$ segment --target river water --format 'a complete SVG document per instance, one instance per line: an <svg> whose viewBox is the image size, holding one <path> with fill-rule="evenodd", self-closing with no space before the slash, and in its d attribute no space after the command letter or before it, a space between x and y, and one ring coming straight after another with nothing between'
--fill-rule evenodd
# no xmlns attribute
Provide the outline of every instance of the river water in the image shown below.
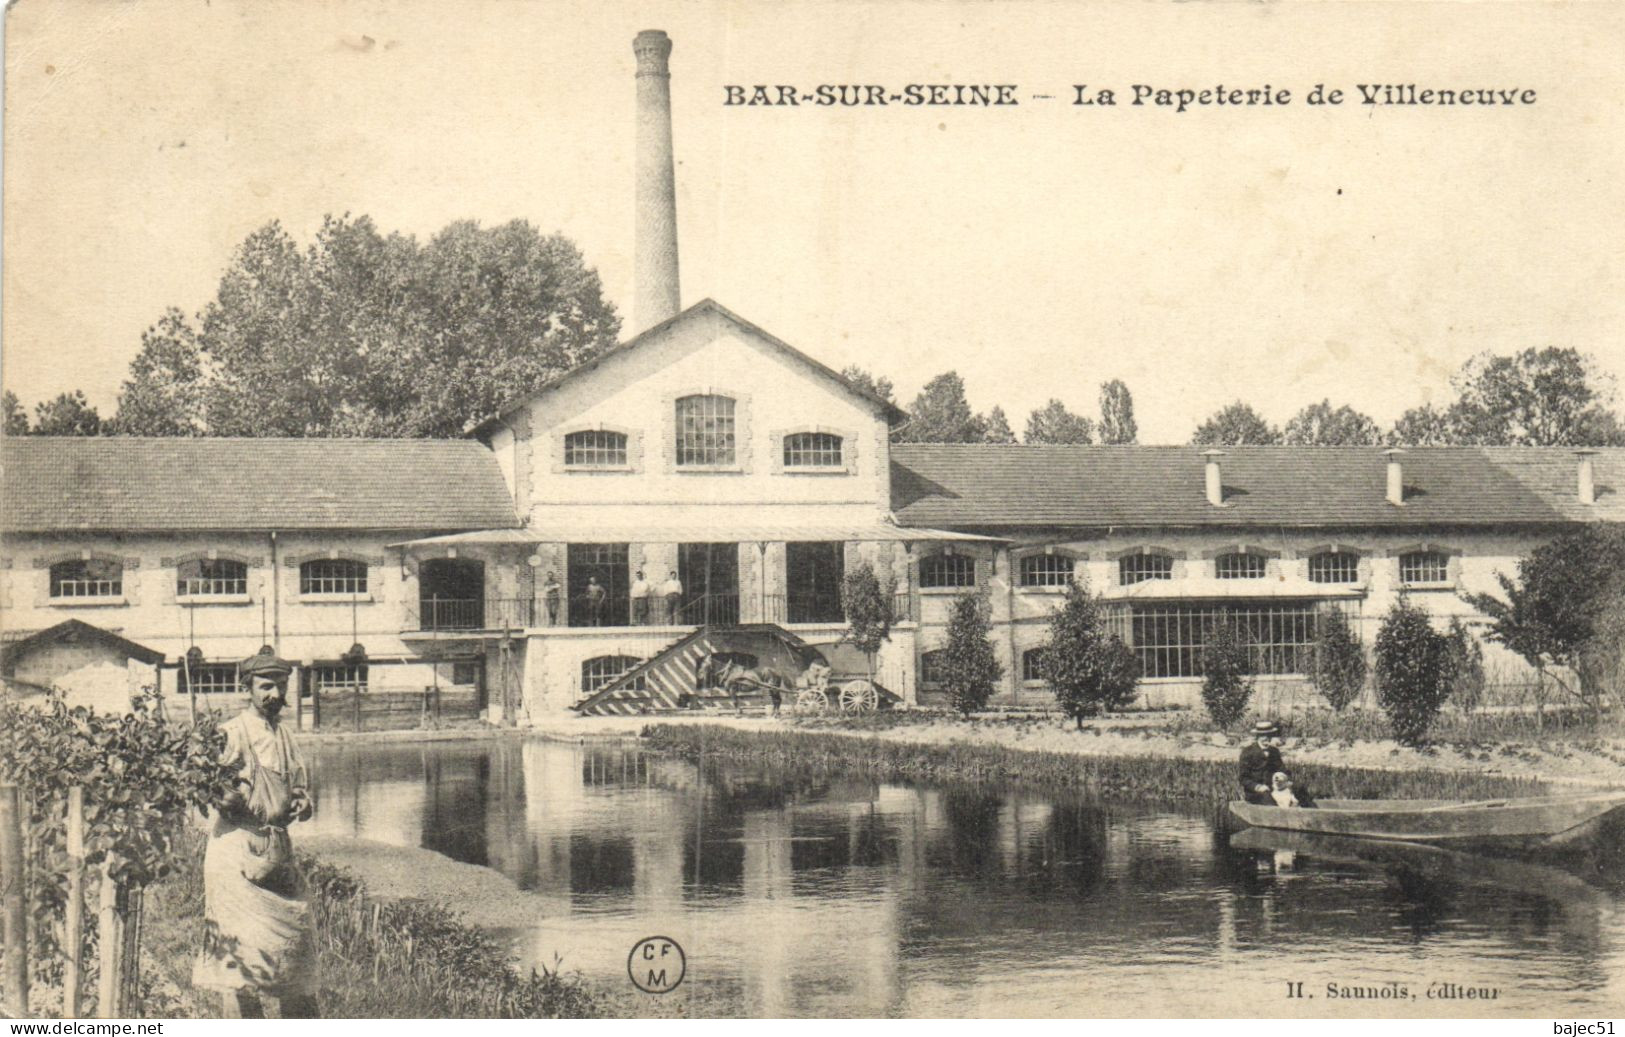
<svg viewBox="0 0 1625 1037"><path fill-rule="evenodd" d="M401 865L456 904L466 883L430 867L444 858L496 872L480 886L480 915L526 964L556 962L662 1010L757 1016L1345 1016L1538 1016L1580 1018L1617 1014L1625 992L1625 874L1444 853L1358 855L1340 847L1259 845L1237 849L1212 807L1102 800L1031 789L876 783L859 777L810 778L722 761L693 762L621 748L514 741L323 747L313 754L321 809L296 837L360 861L414 851ZM686 951L687 976L670 994L640 994L628 983L628 954L641 938L673 939Z"/></svg>

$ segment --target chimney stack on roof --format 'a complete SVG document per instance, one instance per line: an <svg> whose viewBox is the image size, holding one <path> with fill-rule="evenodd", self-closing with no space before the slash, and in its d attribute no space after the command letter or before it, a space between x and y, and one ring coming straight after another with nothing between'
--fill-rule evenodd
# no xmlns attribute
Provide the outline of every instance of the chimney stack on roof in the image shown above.
<svg viewBox="0 0 1625 1037"><path fill-rule="evenodd" d="M1596 501L1595 495L1594 458L1598 451L1592 448L1583 448L1575 451L1578 460L1577 483L1577 499L1581 505L1594 505Z"/></svg>
<svg viewBox="0 0 1625 1037"><path fill-rule="evenodd" d="M1400 460L1405 451L1398 448L1389 448L1382 451L1387 459L1386 490L1386 498L1389 503L1396 506L1404 506L1404 493L1403 472Z"/></svg>
<svg viewBox="0 0 1625 1037"><path fill-rule="evenodd" d="M1211 449L1201 452L1205 460L1205 484L1206 496L1209 504L1216 507L1224 506L1220 459L1226 452L1218 449Z"/></svg>
<svg viewBox="0 0 1625 1037"><path fill-rule="evenodd" d="M637 61L636 84L637 99L636 132L635 204L634 333L641 332L679 313L680 304L674 170L668 60L673 45L664 31L645 29L634 38L633 46Z"/></svg>

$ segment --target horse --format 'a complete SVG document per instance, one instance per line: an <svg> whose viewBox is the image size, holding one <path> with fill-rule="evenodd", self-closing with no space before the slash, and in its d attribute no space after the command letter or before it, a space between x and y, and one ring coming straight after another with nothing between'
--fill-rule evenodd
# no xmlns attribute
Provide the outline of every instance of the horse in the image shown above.
<svg viewBox="0 0 1625 1037"><path fill-rule="evenodd" d="M748 666L726 653L713 653L702 657L696 665L695 684L697 690L721 689L728 692L736 714L743 715L738 696L741 690L766 689L771 702L772 715L777 716L781 709L783 692L788 683L782 674L766 666Z"/></svg>

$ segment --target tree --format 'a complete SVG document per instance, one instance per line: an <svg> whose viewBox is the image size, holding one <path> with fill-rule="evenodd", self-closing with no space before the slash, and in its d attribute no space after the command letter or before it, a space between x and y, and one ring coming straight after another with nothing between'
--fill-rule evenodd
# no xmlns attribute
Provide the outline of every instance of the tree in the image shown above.
<svg viewBox="0 0 1625 1037"><path fill-rule="evenodd" d="M965 716L984 707L992 695L995 684L1003 674L1003 667L998 663L990 636L986 602L972 592L955 599L948 627L944 681L953 705Z"/></svg>
<svg viewBox="0 0 1625 1037"><path fill-rule="evenodd" d="M30 427L28 417L17 396L9 390L5 390L3 394L4 414L4 434L10 436L25 435L29 433Z"/></svg>
<svg viewBox="0 0 1625 1037"><path fill-rule="evenodd" d="M963 382L956 372L950 371L930 379L909 408L911 420L894 431L894 439L899 442L926 443L971 443L985 441L985 430L982 423L972 411L967 400Z"/></svg>
<svg viewBox="0 0 1625 1037"><path fill-rule="evenodd" d="M1115 379L1101 384L1100 399L1100 441L1104 444L1131 444L1137 442L1137 430L1131 393L1124 382Z"/></svg>
<svg viewBox="0 0 1625 1037"><path fill-rule="evenodd" d="M1002 407L995 405L985 417L979 418L982 424L985 442L997 444L1013 444L1017 441Z"/></svg>
<svg viewBox="0 0 1625 1037"><path fill-rule="evenodd" d="M141 350L131 364L129 378L124 382L116 414L119 434L145 436L181 436L202 434L206 426L206 394L209 386L204 376L205 363L196 335L181 310L171 308L152 326L143 332Z"/></svg>
<svg viewBox="0 0 1625 1037"><path fill-rule="evenodd" d="M1447 413L1454 441L1472 444L1538 446L1542 445L1601 446L1625 444L1618 418L1609 409L1615 394L1611 380L1599 371L1594 360L1571 348L1548 347L1499 356L1484 352L1465 363L1451 382L1460 397Z"/></svg>
<svg viewBox="0 0 1625 1037"><path fill-rule="evenodd" d="M1448 413L1437 409L1429 403L1406 411L1398 420L1386 438L1389 444L1399 446L1432 446L1449 445L1455 442Z"/></svg>
<svg viewBox="0 0 1625 1037"><path fill-rule="evenodd" d="M1375 674L1378 703L1387 715L1395 737L1402 745L1422 745L1436 715L1451 691L1454 679L1454 659L1448 637L1433 630L1426 611L1414 605L1402 596L1393 606L1382 622L1375 644Z"/></svg>
<svg viewBox="0 0 1625 1037"><path fill-rule="evenodd" d="M1094 424L1090 419L1071 413L1059 399L1051 398L1045 406L1034 410L1029 416L1023 441L1028 444L1093 444L1095 431Z"/></svg>
<svg viewBox="0 0 1625 1037"><path fill-rule="evenodd" d="M1074 582L1066 588L1063 602L1050 619L1049 642L1043 650L1042 671L1060 706L1082 728L1084 718L1115 709L1123 709L1134 701L1141 666L1133 651L1107 629L1101 601Z"/></svg>
<svg viewBox="0 0 1625 1037"><path fill-rule="evenodd" d="M1382 439L1378 426L1371 418L1345 405L1333 409L1327 398L1318 403L1307 405L1289 420L1282 434L1282 442L1288 445L1329 446L1364 446L1377 445Z"/></svg>
<svg viewBox="0 0 1625 1037"><path fill-rule="evenodd" d="M1320 616L1314 653L1314 670L1311 676L1312 682L1335 711L1341 712L1358 697L1364 687L1367 665L1363 649L1347 617L1341 610L1333 607Z"/></svg>
<svg viewBox="0 0 1625 1037"><path fill-rule="evenodd" d="M888 640L893 620L891 588L883 588L871 565L867 562L863 562L845 575L842 586L842 606L848 621L848 629L842 640L853 645L867 657L871 679L874 671L874 659L884 642Z"/></svg>
<svg viewBox="0 0 1625 1037"><path fill-rule="evenodd" d="M889 402L894 402L894 387L891 379L882 377L878 378L858 365L849 365L840 372L841 376L857 387Z"/></svg>
<svg viewBox="0 0 1625 1037"><path fill-rule="evenodd" d="M1248 646L1244 634L1236 623L1228 617L1223 617L1205 631L1202 649L1203 681L1201 694L1205 706L1213 721L1226 729L1234 725L1243 717L1254 689Z"/></svg>
<svg viewBox="0 0 1625 1037"><path fill-rule="evenodd" d="M1280 442L1281 434L1251 407L1240 400L1212 415L1196 429L1191 441L1193 445L1224 446L1253 445L1273 445Z"/></svg>
<svg viewBox="0 0 1625 1037"><path fill-rule="evenodd" d="M1516 580L1497 574L1504 598L1489 594L1465 595L1467 602L1490 619L1489 639L1505 645L1538 670L1543 681L1549 675L1559 688L1598 715L1607 690L1596 671L1584 664L1606 637L1601 622L1625 593L1625 528L1611 524L1599 524L1556 537L1519 561ZM1574 676L1571 680L1551 671L1559 666Z"/></svg>
<svg viewBox="0 0 1625 1037"><path fill-rule="evenodd" d="M1481 703L1486 682L1482 647L1459 617L1452 617L1448 630L1445 635L1452 679L1448 699L1465 713L1473 713Z"/></svg>
<svg viewBox="0 0 1625 1037"><path fill-rule="evenodd" d="M62 393L50 401L36 405L32 434L46 436L96 436L104 433L103 422L96 409L89 404L81 390L76 390Z"/></svg>
<svg viewBox="0 0 1625 1037"><path fill-rule="evenodd" d="M586 267L576 246L560 235L544 236L522 220L484 229L470 220L453 223L422 244L410 236L381 233L368 217L327 217L314 242L302 249L275 221L254 232L239 246L213 300L193 323L171 309L146 333L119 404L126 427L149 434L451 436L613 344L620 325L594 271Z"/></svg>

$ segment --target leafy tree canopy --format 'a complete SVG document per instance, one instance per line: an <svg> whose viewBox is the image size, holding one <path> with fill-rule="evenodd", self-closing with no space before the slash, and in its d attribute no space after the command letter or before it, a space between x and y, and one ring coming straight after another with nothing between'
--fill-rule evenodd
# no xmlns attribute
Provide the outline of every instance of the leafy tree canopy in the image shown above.
<svg viewBox="0 0 1625 1037"><path fill-rule="evenodd" d="M984 441L989 443L1002 444L1013 444L1017 442L1016 437L1001 406L995 405L982 420L984 432Z"/></svg>
<svg viewBox="0 0 1625 1037"><path fill-rule="evenodd" d="M380 233L369 217L327 217L314 242L303 249L275 221L254 232L238 248L213 300L194 322L172 309L147 331L120 398L119 430L145 435L340 436L450 436L615 343L620 321L574 244L559 235L543 235L523 220L484 229L471 220L452 223L424 244L407 235Z"/></svg>
<svg viewBox="0 0 1625 1037"><path fill-rule="evenodd" d="M1136 654L1108 629L1101 601L1075 582L1067 586L1062 604L1051 617L1048 643L1042 655L1044 676L1063 710L1081 726L1084 718L1105 711L1125 708L1134 701L1141 668Z"/></svg>
<svg viewBox="0 0 1625 1037"><path fill-rule="evenodd" d="M9 436L20 435L26 435L30 430L28 417L17 396L9 390L5 390L3 394L4 416L4 434Z"/></svg>
<svg viewBox="0 0 1625 1037"><path fill-rule="evenodd" d="M875 395L889 402L895 402L893 382L888 378L875 376L858 365L849 365L840 372L841 376L858 387Z"/></svg>
<svg viewBox="0 0 1625 1037"><path fill-rule="evenodd" d="M954 707L966 716L986 706L1003 671L989 635L990 631L987 602L973 593L968 593L955 600L947 631L945 684Z"/></svg>
<svg viewBox="0 0 1625 1037"><path fill-rule="evenodd" d="M76 390L70 393L62 393L52 400L37 405L31 433L35 435L52 436L97 436L109 431L96 409L89 404L82 391ZM7 419L8 431L11 424L11 416L8 411Z"/></svg>
<svg viewBox="0 0 1625 1037"><path fill-rule="evenodd" d="M1458 399L1444 408L1425 406L1407 411L1396 424L1388 439L1402 445L1625 446L1625 426L1611 409L1616 394L1612 380L1598 370L1594 359L1572 348L1549 347L1502 355L1483 353L1468 361L1451 380Z"/></svg>
<svg viewBox="0 0 1625 1037"><path fill-rule="evenodd" d="M1272 445L1281 442L1281 434L1249 405L1238 400L1211 416L1196 429L1191 441L1195 445L1220 446L1255 445Z"/></svg>
<svg viewBox="0 0 1625 1037"><path fill-rule="evenodd" d="M1104 444L1131 444L1137 442L1137 426L1134 416L1132 395L1124 382L1115 379L1102 384L1100 394L1100 441Z"/></svg>
<svg viewBox="0 0 1625 1037"><path fill-rule="evenodd" d="M1095 428L1091 419L1071 413L1059 399L1052 398L1042 407L1034 410L1029 416L1023 440L1029 444L1088 444L1094 442Z"/></svg>
<svg viewBox="0 0 1625 1037"><path fill-rule="evenodd" d="M898 442L935 443L972 443L985 441L985 421L973 413L967 400L963 381L956 372L950 371L932 378L924 387L908 409L912 419L893 434Z"/></svg>
<svg viewBox="0 0 1625 1037"><path fill-rule="evenodd" d="M1381 442L1381 432L1373 419L1345 405L1334 409L1327 398L1301 409L1286 425L1282 437L1282 442L1288 445L1333 446L1356 446L1375 445Z"/></svg>

